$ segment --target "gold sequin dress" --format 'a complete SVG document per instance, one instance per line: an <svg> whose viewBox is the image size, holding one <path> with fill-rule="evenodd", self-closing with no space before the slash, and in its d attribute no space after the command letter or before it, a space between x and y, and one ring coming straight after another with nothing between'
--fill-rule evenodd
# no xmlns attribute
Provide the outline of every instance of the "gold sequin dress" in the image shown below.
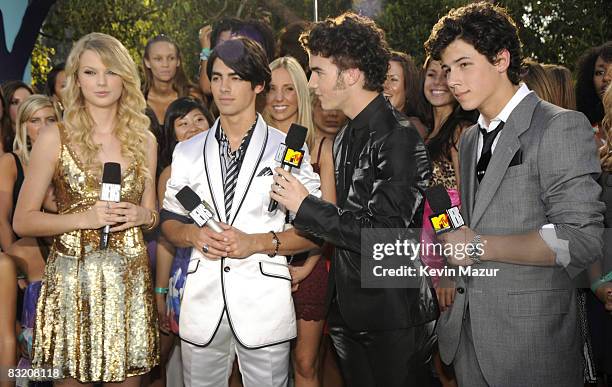
<svg viewBox="0 0 612 387"><path fill-rule="evenodd" d="M128 377L146 373L159 362L157 323L146 247L140 228L131 228L124 231L112 233L107 250L99 250L100 234L98 230L78 230L55 236L48 260L38 303L33 346L33 368L59 368L64 378L73 378L81 382L120 382ZM100 197L100 178L85 173L79 160L68 145L63 127L59 127L62 140L59 161L52 179L60 215L87 211ZM133 164L124 173L122 179L121 200L139 204L144 190L144 177Z"/></svg>

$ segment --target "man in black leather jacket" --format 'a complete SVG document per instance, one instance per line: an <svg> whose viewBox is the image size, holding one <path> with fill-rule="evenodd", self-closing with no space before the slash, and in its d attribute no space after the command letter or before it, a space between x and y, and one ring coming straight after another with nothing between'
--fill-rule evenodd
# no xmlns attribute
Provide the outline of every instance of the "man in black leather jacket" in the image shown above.
<svg viewBox="0 0 612 387"><path fill-rule="evenodd" d="M363 288L361 282L361 230L371 228L397 228L420 227L423 207L423 191L428 187L431 176L430 165L424 145L417 131L395 111L381 93L387 72L389 51L382 32L371 20L348 12L336 18L317 23L300 40L308 51L312 73L309 85L318 96L324 109L341 109L351 120L335 140L334 153L336 172L337 206L308 194L295 177L277 168L282 177L275 177L271 197L296 214L294 225L297 229L321 238L335 245L328 291L330 333L339 356L344 379L348 386L429 386L427 355L423 353L423 342L428 336L424 323L436 319L437 305L431 296L422 297L418 288Z"/></svg>

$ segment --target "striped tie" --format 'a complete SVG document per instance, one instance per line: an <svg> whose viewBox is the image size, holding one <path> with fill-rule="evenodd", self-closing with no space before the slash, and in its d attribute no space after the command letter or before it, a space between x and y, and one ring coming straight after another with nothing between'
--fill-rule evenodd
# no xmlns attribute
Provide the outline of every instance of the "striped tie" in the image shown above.
<svg viewBox="0 0 612 387"><path fill-rule="evenodd" d="M239 163L236 159L229 157L228 160L226 176L224 184L224 194L225 206L226 218L229 222L231 215L231 210L238 174L238 167Z"/></svg>
<svg viewBox="0 0 612 387"><path fill-rule="evenodd" d="M226 217L225 218L228 223L231 217L231 210L238 177L242 162L249 142L258 119L256 119L251 128L243 138L241 143L237 150L232 154L229 140L221 127L219 127L217 140L219 141L221 162L224 168L223 170L224 180L223 186L224 192L224 201Z"/></svg>

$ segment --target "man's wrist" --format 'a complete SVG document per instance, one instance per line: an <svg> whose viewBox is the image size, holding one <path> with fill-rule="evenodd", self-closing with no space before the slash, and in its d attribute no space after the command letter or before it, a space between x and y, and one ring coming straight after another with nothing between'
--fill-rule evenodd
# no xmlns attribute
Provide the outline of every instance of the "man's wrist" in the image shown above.
<svg viewBox="0 0 612 387"><path fill-rule="evenodd" d="M195 226L195 224L181 224L179 228L179 235L181 234L185 235L185 240L186 244L199 250L203 247L197 245L197 238L199 230L199 227Z"/></svg>
<svg viewBox="0 0 612 387"><path fill-rule="evenodd" d="M482 264L483 261L484 251L482 248L483 244L482 239L482 235L476 233L470 242L469 241L470 246L470 250L468 253L469 258L476 264Z"/></svg>
<svg viewBox="0 0 612 387"><path fill-rule="evenodd" d="M268 255L270 257L274 257L278 255L281 244L280 240L278 237L277 233L273 231L269 231L268 236L270 239L271 237L272 245L272 249Z"/></svg>

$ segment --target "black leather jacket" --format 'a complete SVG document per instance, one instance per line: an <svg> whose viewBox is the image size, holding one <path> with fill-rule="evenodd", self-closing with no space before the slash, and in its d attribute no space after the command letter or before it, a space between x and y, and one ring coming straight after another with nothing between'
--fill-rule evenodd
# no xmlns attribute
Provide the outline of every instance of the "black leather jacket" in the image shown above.
<svg viewBox="0 0 612 387"><path fill-rule="evenodd" d="M335 296L342 317L349 328L356 331L398 329L418 325L435 319L437 315L437 304L433 296L423 297L417 288L375 288L361 288L361 267L360 245L362 228L397 228L420 227L422 222L423 192L428 187L431 177L430 163L423 141L415 128L386 101L382 95L378 95L337 137L334 146L334 158L336 173L337 205L330 204L311 195L306 198L297 212L294 225L297 229L319 237L335 245L328 290L328 304Z"/></svg>

